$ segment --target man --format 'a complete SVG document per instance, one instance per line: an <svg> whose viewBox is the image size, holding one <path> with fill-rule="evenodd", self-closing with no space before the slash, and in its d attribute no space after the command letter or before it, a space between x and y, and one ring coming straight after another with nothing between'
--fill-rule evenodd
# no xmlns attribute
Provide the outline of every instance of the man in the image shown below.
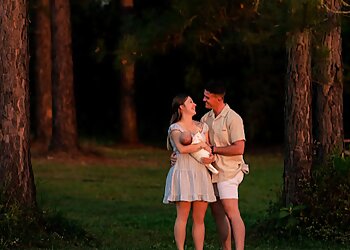
<svg viewBox="0 0 350 250"><path fill-rule="evenodd" d="M245 136L243 122L240 116L225 103L224 98L226 91L225 87L222 83L216 82L209 82L205 87L203 100L206 108L211 110L204 115L201 120L209 125L209 136L212 152L215 156L215 160L214 165L219 171L218 175L213 175L212 180L214 184L214 189L218 198L217 202L211 204L212 213L214 217L225 249L231 249L230 235L226 235L227 222L223 218L223 210L226 215L232 230L235 242L236 250L244 249L245 230L245 226L240 214L238 203L238 185L242 182L244 175L243 171L248 170L241 167L246 168L243 157L245 145ZM202 162L206 163L205 158Z"/></svg>
<svg viewBox="0 0 350 250"><path fill-rule="evenodd" d="M212 176L215 193L217 197L217 201L209 204L216 223L223 249L231 249L231 228L233 233L236 250L243 250L245 238L245 226L240 214L238 203L238 188L244 177L244 172L249 173L248 165L245 164L243 157L245 145L245 136L243 122L240 116L227 105L224 100L226 89L223 83L219 82L209 82L205 87L203 100L206 108L211 110L202 117L201 121L207 123L209 127L209 138L212 151L215 158L214 166L218 169L219 173ZM203 164L208 164L212 162L213 158L202 158ZM176 160L172 156L172 161Z"/></svg>

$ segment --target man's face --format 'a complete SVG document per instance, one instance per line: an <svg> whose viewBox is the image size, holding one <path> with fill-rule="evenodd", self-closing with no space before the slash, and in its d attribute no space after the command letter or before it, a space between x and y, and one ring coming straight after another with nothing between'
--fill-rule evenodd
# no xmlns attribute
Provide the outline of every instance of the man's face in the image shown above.
<svg viewBox="0 0 350 250"><path fill-rule="evenodd" d="M203 102L205 102L205 108L210 109L211 109L216 106L216 105L218 102L217 96L214 94L213 94L206 90L204 90L204 93Z"/></svg>

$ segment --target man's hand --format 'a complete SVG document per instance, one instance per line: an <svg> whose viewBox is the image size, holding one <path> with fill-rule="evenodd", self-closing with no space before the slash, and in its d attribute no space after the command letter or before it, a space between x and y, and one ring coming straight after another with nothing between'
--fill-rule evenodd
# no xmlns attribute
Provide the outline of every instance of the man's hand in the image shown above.
<svg viewBox="0 0 350 250"><path fill-rule="evenodd" d="M208 157L202 157L201 160L203 164L210 164L214 162L215 160L215 156L212 154L211 153L210 157L206 158Z"/></svg>
<svg viewBox="0 0 350 250"><path fill-rule="evenodd" d="M171 166L175 165L176 161L177 161L177 157L175 152L173 152L170 157L170 162Z"/></svg>

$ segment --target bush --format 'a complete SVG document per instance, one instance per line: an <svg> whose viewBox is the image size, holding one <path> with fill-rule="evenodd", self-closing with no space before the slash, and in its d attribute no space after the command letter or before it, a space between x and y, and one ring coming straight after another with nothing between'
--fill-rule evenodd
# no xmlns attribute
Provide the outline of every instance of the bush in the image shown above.
<svg viewBox="0 0 350 250"><path fill-rule="evenodd" d="M278 237L303 237L328 241L336 241L344 244L350 242L350 158L338 157L334 157L324 166L315 167L312 171L312 179L311 183L303 184L305 189L305 204L295 206L283 207L283 203L280 196L278 202L270 204L268 211L268 217L262 222L258 223L256 232L265 236L270 235L274 235L277 233Z"/></svg>
<svg viewBox="0 0 350 250"><path fill-rule="evenodd" d="M304 215L305 229L308 235L314 237L329 240L334 239L344 243L350 241L350 187L350 158L333 157L326 166L321 166L315 167L312 172L312 183L307 187L307 208Z"/></svg>

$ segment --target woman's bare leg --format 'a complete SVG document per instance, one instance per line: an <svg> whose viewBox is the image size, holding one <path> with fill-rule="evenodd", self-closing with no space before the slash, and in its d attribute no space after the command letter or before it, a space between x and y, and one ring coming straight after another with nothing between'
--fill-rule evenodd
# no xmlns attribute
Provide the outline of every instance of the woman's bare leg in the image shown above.
<svg viewBox="0 0 350 250"><path fill-rule="evenodd" d="M195 249L198 250L202 250L204 246L205 230L205 225L204 221L206 212L208 205L208 203L203 201L195 201L194 203L193 201L192 212L193 223L192 230L192 235L194 243Z"/></svg>
<svg viewBox="0 0 350 250"><path fill-rule="evenodd" d="M174 234L176 245L178 250L184 250L184 246L186 237L186 228L188 217L191 207L191 203L189 202L183 202L181 201L176 203L177 216L175 221L174 228Z"/></svg>

